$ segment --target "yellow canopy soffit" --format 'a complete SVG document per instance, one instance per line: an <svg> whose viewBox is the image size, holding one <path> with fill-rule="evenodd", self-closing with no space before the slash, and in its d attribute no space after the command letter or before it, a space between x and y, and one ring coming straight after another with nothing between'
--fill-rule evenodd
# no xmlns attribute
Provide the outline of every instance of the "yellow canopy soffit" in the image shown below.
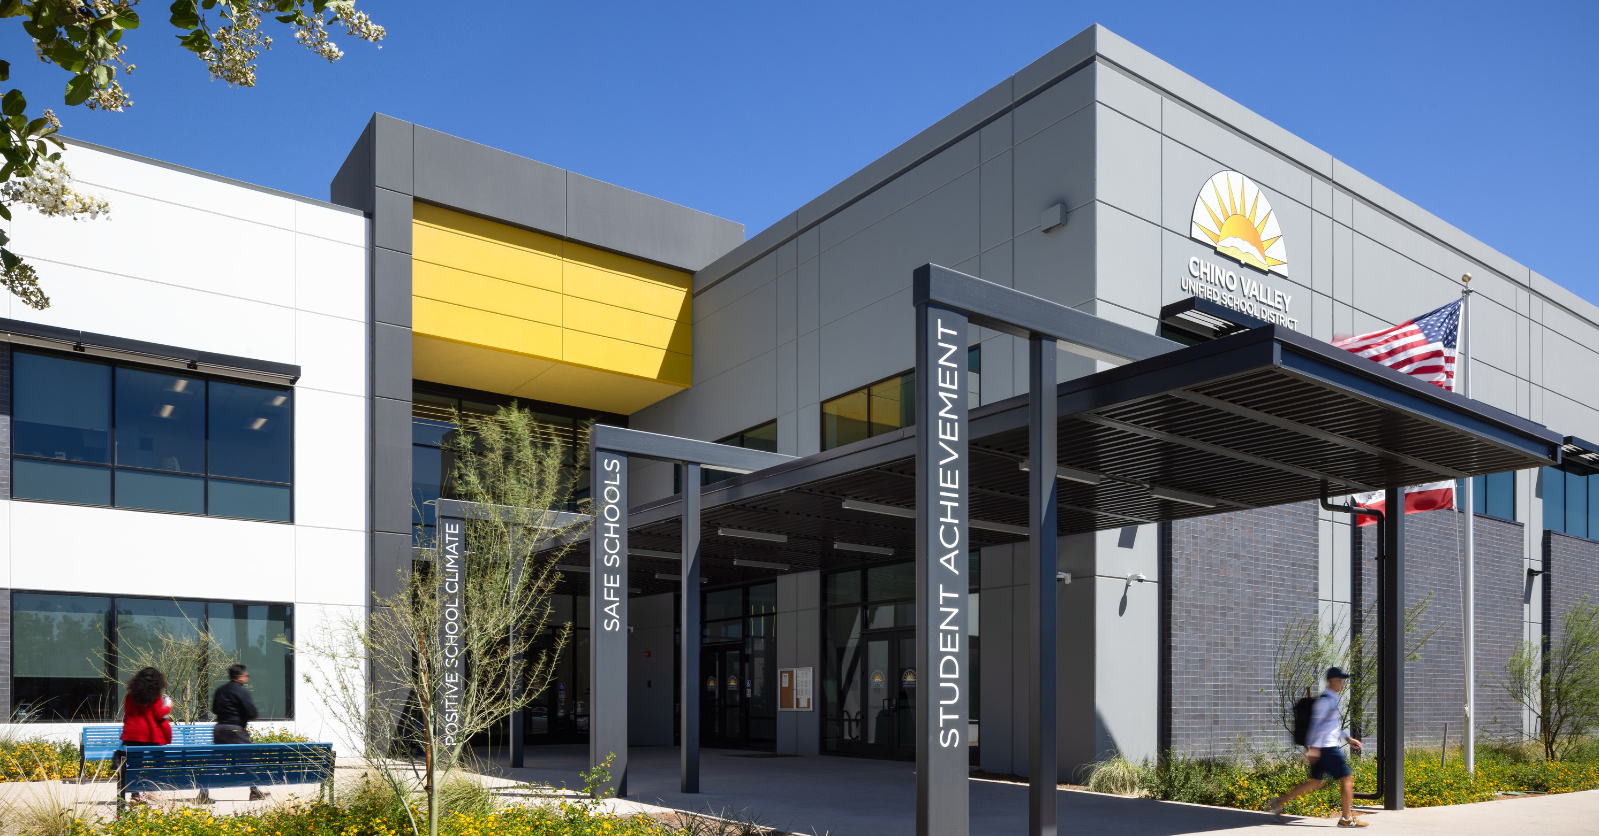
<svg viewBox="0 0 1599 836"><path fill-rule="evenodd" d="M417 379L491 392L621 414L631 414L687 387L676 384L636 377L458 342L413 334L413 375Z"/></svg>

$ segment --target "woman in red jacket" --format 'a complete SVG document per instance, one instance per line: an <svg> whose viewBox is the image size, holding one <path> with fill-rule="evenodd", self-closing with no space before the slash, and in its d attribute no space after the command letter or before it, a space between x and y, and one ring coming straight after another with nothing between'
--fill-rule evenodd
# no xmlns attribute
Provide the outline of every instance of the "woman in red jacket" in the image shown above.
<svg viewBox="0 0 1599 836"><path fill-rule="evenodd" d="M163 693L167 683L165 676L157 668L145 667L136 673L128 682L123 708L124 718L121 739L126 746L170 745L172 738L172 728L168 718L172 709L172 700ZM134 793L132 799L136 802L142 801L142 793Z"/></svg>

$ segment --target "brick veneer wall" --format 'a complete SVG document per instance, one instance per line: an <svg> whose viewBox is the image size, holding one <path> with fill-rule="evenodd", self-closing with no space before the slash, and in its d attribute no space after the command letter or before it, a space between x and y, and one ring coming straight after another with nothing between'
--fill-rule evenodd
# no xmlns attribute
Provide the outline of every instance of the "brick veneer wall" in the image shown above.
<svg viewBox="0 0 1599 836"><path fill-rule="evenodd" d="M1547 573L1544 577L1545 635L1548 641L1558 640L1564 614L1571 605L1587 595L1594 603L1599 603L1599 542L1545 530L1543 544L1544 566Z"/></svg>
<svg viewBox="0 0 1599 836"><path fill-rule="evenodd" d="M1291 616L1316 614L1318 577L1317 514L1312 502L1178 521L1162 526L1163 607L1167 619L1162 658L1163 746L1204 756L1235 752L1238 744L1278 748L1288 739L1279 724L1272 689L1273 651L1279 629Z"/></svg>
<svg viewBox="0 0 1599 836"><path fill-rule="evenodd" d="M1406 515L1406 607L1433 595L1418 632L1434 634L1405 668L1406 743L1434 746L1443 738L1446 725L1451 748L1459 746L1465 701L1461 604L1465 514L1449 510ZM1522 524L1482 516L1476 516L1476 610L1477 724L1479 735L1507 736L1520 727L1520 711L1493 685L1523 635L1525 591ZM1354 597L1365 610L1375 601L1377 579L1375 525L1358 529L1352 575ZM1375 730L1367 729L1361 733L1375 741ZM1372 622L1361 629L1376 629Z"/></svg>

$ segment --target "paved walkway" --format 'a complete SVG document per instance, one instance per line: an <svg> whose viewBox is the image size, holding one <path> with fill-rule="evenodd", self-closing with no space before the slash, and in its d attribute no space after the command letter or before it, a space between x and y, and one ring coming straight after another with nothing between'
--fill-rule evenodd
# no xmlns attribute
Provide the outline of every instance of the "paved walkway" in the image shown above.
<svg viewBox="0 0 1599 836"><path fill-rule="evenodd" d="M702 750L701 794L687 796L678 792L678 749L665 747L632 748L627 799L648 806L755 818L767 826L794 833L840 836L912 836L914 832L914 774L910 763L831 757L790 758L738 751ZM1374 810L1365 813L1373 835L1496 832L1557 836L1599 833L1599 791L1554 796L1510 799L1480 804L1390 812ZM1091 833L1097 836L1165 836L1235 830L1334 827L1335 819L1298 819L1285 826L1260 813L1062 790L1056 794L1061 834ZM975 779L971 784L971 836L1015 836L1027 833L1026 786ZM517 780L581 787L578 773L588 766L585 746L528 747L526 769L501 768L501 774Z"/></svg>

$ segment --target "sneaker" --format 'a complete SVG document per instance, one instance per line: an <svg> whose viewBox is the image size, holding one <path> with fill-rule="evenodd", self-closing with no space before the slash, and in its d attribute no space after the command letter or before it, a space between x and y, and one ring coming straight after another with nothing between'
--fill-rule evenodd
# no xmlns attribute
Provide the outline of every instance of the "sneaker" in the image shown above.
<svg viewBox="0 0 1599 836"><path fill-rule="evenodd" d="M1269 810L1273 817L1280 823L1287 823L1287 818L1283 813L1284 802L1281 797L1276 797L1271 800L1269 804Z"/></svg>
<svg viewBox="0 0 1599 836"><path fill-rule="evenodd" d="M270 794L263 792L257 788L252 787L249 796L248 800L253 801L257 801L266 799L270 797Z"/></svg>
<svg viewBox="0 0 1599 836"><path fill-rule="evenodd" d="M1340 818L1336 826L1342 828L1361 828L1370 826L1367 822L1352 818Z"/></svg>

